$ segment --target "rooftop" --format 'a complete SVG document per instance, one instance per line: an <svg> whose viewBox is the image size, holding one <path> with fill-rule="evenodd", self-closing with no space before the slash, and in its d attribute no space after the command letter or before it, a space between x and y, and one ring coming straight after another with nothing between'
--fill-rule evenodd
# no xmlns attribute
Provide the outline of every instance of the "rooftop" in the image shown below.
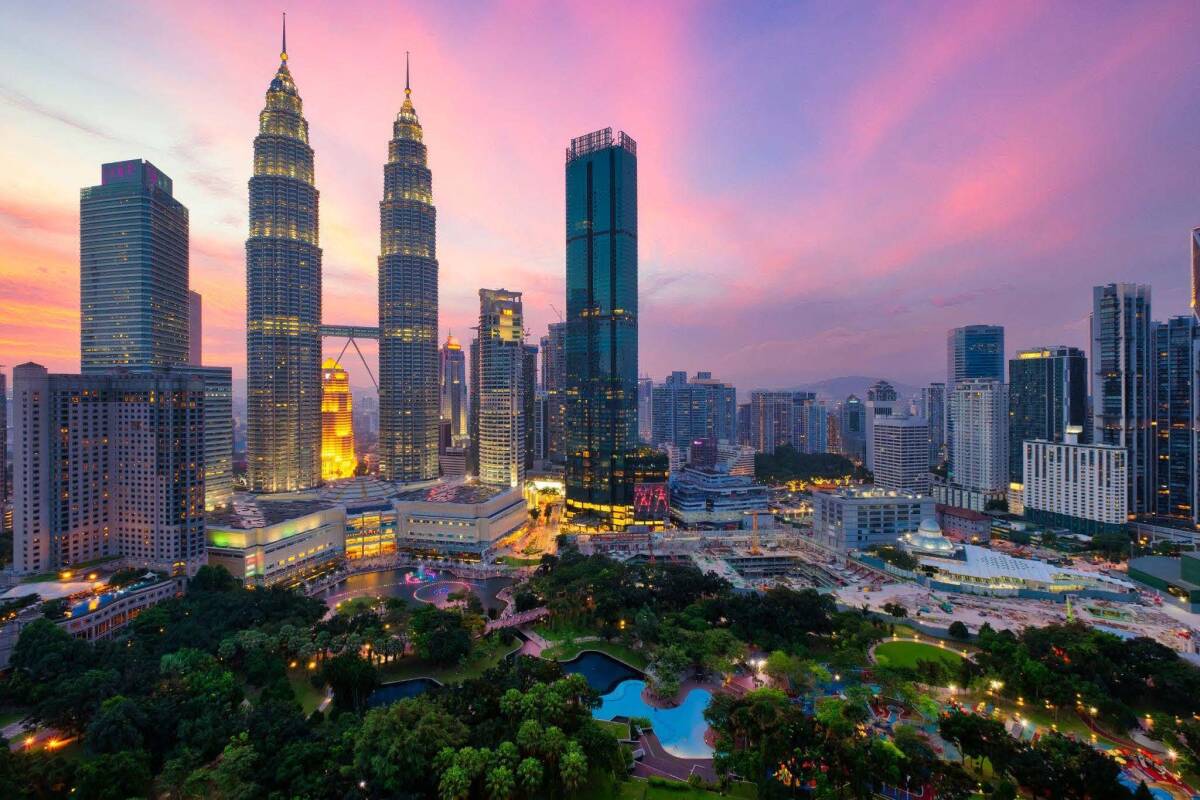
<svg viewBox="0 0 1200 800"><path fill-rule="evenodd" d="M922 563L956 574L984 580L1011 577L1019 580L1050 584L1059 582L1064 578L1085 580L1090 583L1104 583L1121 590L1132 590L1135 586L1130 582L1103 574L1053 566L1043 561L1016 558L995 550L974 545L962 545L962 559L956 559L925 557L920 559Z"/></svg>
<svg viewBox="0 0 1200 800"><path fill-rule="evenodd" d="M244 493L235 493L231 508L225 511L210 513L207 520L210 527L220 527L232 529L248 530L270 526L330 508L338 504L321 498L310 492L257 496Z"/></svg>
<svg viewBox="0 0 1200 800"><path fill-rule="evenodd" d="M483 503L505 493L513 491L511 487L494 486L476 483L457 482L453 483L439 483L430 486L396 493L396 499L400 501L471 505Z"/></svg>

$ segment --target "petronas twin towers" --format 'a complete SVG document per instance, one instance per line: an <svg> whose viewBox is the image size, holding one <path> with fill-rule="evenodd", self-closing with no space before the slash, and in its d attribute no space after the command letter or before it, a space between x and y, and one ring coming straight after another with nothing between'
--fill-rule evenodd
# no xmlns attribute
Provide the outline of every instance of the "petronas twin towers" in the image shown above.
<svg viewBox="0 0 1200 800"><path fill-rule="evenodd" d="M266 493L307 489L320 483L321 425L321 257L313 157L299 95L288 68L285 27L280 65L269 86L254 147L254 171L249 183L249 237L247 241L247 367L248 389L247 452L250 489ZM436 258L436 218L422 130L411 99L406 67L405 99L393 125L380 208L381 252L379 260L380 474L386 480L408 483L438 477L438 264Z"/></svg>

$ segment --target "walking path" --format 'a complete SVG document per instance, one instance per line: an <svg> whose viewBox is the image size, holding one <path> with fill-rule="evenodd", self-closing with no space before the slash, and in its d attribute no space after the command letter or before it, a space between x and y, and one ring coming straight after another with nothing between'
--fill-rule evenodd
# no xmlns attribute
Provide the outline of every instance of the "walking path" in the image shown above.
<svg viewBox="0 0 1200 800"><path fill-rule="evenodd" d="M718 779L711 759L687 759L672 755L664 750L654 731L644 731L638 739L638 746L644 750L644 757L635 763L633 774L639 777L648 777L656 775L682 781L686 781L691 774L696 773L707 781L714 782Z"/></svg>

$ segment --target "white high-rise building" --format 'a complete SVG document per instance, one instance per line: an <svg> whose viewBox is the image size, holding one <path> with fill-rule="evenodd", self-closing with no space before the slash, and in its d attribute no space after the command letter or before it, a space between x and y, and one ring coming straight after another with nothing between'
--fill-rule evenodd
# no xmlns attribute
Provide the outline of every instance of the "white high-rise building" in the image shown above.
<svg viewBox="0 0 1200 800"><path fill-rule="evenodd" d="M523 403L524 377L524 337L521 293L504 290L481 289L478 346L478 368L479 394L475 400L478 416L478 440L479 478L482 483L501 486L518 487L524 482L525 443Z"/></svg>
<svg viewBox="0 0 1200 800"><path fill-rule="evenodd" d="M955 433L952 440L949 466L951 482L962 489L987 495L1004 496L1008 483L1008 418L1007 385L994 380L984 379L968 379L957 383L950 397L950 417Z"/></svg>
<svg viewBox="0 0 1200 800"><path fill-rule="evenodd" d="M1037 522L1064 527L1088 534L1112 530L1122 530L1128 520L1128 499L1129 467L1127 453L1123 447L1103 444L1079 444L1078 439L1081 427L1069 427L1064 442L1029 440L1023 443L1024 454L1023 499L1026 516Z"/></svg>
<svg viewBox="0 0 1200 800"><path fill-rule="evenodd" d="M928 494L930 489L928 422L922 417L892 416L880 418L874 424L874 484L878 489Z"/></svg>
<svg viewBox="0 0 1200 800"><path fill-rule="evenodd" d="M894 388L887 381L879 380L868 389L864 415L865 429L865 454L864 465L869 470L874 470L874 426L877 419L891 416L899 411L901 406Z"/></svg>

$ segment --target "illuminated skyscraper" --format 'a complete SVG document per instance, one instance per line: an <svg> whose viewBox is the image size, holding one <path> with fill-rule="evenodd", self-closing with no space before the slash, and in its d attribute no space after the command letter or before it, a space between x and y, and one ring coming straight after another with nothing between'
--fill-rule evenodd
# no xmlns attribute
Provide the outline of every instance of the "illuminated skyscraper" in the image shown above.
<svg viewBox="0 0 1200 800"><path fill-rule="evenodd" d="M521 293L504 290L481 289L477 366L478 392L474 399L477 416L478 477L482 483L510 487L520 486L524 480L525 470L525 355Z"/></svg>
<svg viewBox="0 0 1200 800"><path fill-rule="evenodd" d="M412 102L406 64L405 100L393 123L393 133L384 170L384 190L380 208L381 253L378 264L379 284L380 364L380 474L385 480L407 482L435 479L439 472L438 429L439 425L438 300L438 263L436 259L436 212L432 202L431 179L421 126Z"/></svg>
<svg viewBox="0 0 1200 800"><path fill-rule="evenodd" d="M451 441L467 438L467 387L465 354L459 341L451 334L441 348L439 356L440 392L440 420L449 423Z"/></svg>
<svg viewBox="0 0 1200 800"><path fill-rule="evenodd" d="M246 244L247 270L247 454L250 489L271 492L309 488L319 483L321 454L321 252L318 235L318 193L314 184L313 151L308 142L308 125L302 114L302 102L287 66L286 29L281 63L269 87L254 144L254 173L249 183L249 237Z"/></svg>
<svg viewBox="0 0 1200 800"><path fill-rule="evenodd" d="M145 160L102 164L102 184L81 189L80 216L81 360L83 373L138 366L161 368L189 362L189 282L188 211L173 195L172 179Z"/></svg>
<svg viewBox="0 0 1200 800"><path fill-rule="evenodd" d="M354 476L357 464L355 450L352 417L352 397L347 373L336 360L329 358L322 363L322 463L321 476L323 480L334 480Z"/></svg>
<svg viewBox="0 0 1200 800"><path fill-rule="evenodd" d="M566 455L565 444L566 382L565 347L566 325L563 321L548 325L548 335L541 338L541 373L542 387L546 395L545 436L545 458L559 464L565 462Z"/></svg>
<svg viewBox="0 0 1200 800"><path fill-rule="evenodd" d="M566 517L578 527L621 530L633 521L635 464L628 460L638 445L638 347L637 160L635 140L622 132L614 139L611 127L572 140L566 155L566 365L567 417Z"/></svg>

